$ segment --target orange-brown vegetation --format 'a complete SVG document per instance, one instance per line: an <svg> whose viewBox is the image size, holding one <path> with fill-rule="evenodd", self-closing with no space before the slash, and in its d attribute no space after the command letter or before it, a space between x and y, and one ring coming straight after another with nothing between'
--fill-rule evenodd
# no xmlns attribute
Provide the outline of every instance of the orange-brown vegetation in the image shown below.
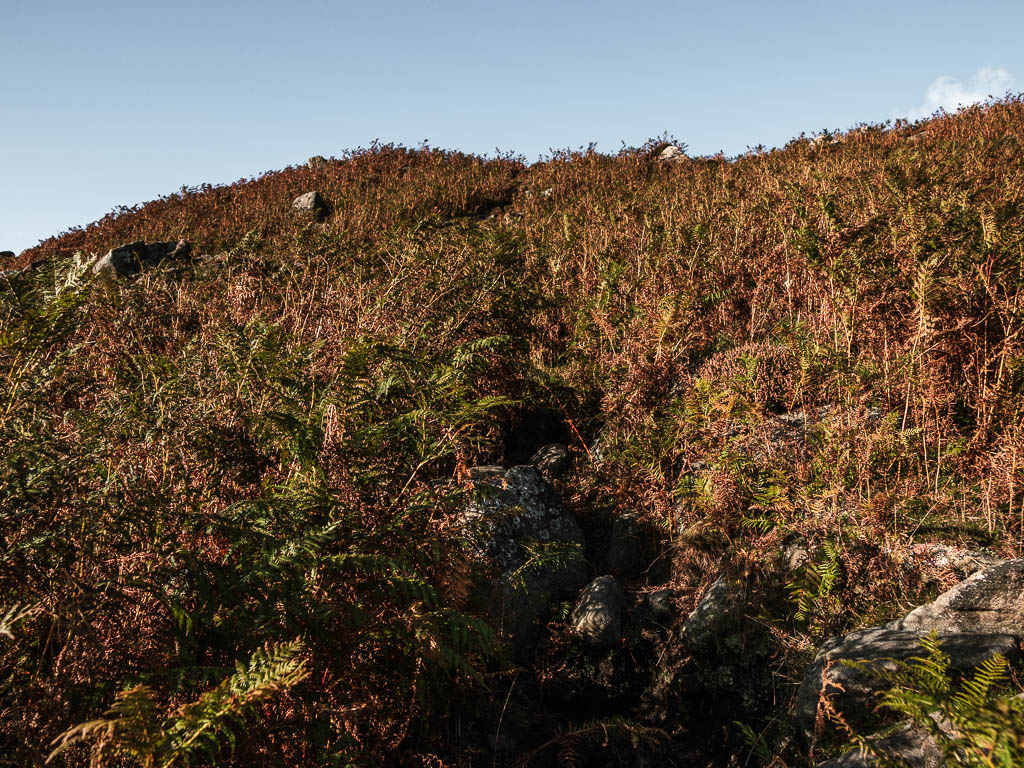
<svg viewBox="0 0 1024 768"><path fill-rule="evenodd" d="M511 671L473 605L468 584L481 575L456 525L466 467L509 460L540 413L561 422L579 460L560 490L588 531L606 510L640 513L656 538L651 570L630 589L666 582L678 589L680 614L721 571L791 586L802 598L765 603L779 685L771 702L744 715L760 732L791 700L796 668L824 635L895 613L934 587L904 556L915 542L940 540L1017 555L1024 541L1024 330L1024 103L1011 99L912 125L870 126L817 146L801 137L780 150L662 165L647 150L563 152L536 164L385 145L223 186L186 189L45 241L23 256L42 265L0 281L0 620L0 766L43 765L57 736L108 711L121 691L145 685L155 711L170 733L195 701L269 644L301 642L302 677L255 701L193 764L271 766L495 764L501 727L511 733L516 707L527 755L538 765L615 742L617 731L576 722L570 706L546 706L546 686L577 652L556 621L537 652L538 665ZM204 257L104 287L89 282L74 261L127 242L180 239ZM621 732L681 755L738 743L690 720L671 698L659 715L625 700ZM777 572L779 547L793 538L836 561L840 575L827 592ZM71 745L50 764L132 763L100 741ZM291 200L316 188L332 207L322 223L291 212ZM801 765L798 743L778 735L779 765Z"/></svg>

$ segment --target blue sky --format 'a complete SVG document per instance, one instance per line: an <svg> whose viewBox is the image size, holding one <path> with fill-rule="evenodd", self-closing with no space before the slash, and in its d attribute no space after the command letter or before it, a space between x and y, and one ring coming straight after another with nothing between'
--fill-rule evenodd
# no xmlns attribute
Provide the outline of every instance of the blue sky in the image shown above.
<svg viewBox="0 0 1024 768"><path fill-rule="evenodd" d="M479 153L511 150L533 160L553 149L581 147L594 140L607 153L667 132L689 145L691 154L738 153L755 145L780 146L795 135L929 113L936 108L1024 89L1024 4L1018 1L742 2L444 2L290 0L286 2L0 0L0 248L19 251L65 228L94 221L118 205L144 202L187 185L228 182L374 141L430 145Z"/></svg>

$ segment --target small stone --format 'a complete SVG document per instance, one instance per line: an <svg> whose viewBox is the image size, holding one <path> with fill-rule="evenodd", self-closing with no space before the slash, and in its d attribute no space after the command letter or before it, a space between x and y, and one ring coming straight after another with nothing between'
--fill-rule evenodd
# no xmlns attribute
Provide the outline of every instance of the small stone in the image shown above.
<svg viewBox="0 0 1024 768"><path fill-rule="evenodd" d="M558 443L551 443L540 448L530 460L530 464L534 466L548 479L561 479L572 466L572 457L567 447Z"/></svg>
<svg viewBox="0 0 1024 768"><path fill-rule="evenodd" d="M657 590L648 594L645 599L645 603L648 609L655 618L662 620L666 620L671 618L674 612L674 602L673 604L674 592L672 589L665 588Z"/></svg>
<svg viewBox="0 0 1024 768"><path fill-rule="evenodd" d="M626 601L622 588L613 576L602 576L591 582L584 590L572 614L572 625L585 644L595 647L609 647L618 643L621 638L622 612Z"/></svg>
<svg viewBox="0 0 1024 768"><path fill-rule="evenodd" d="M311 212L318 218L325 216L328 212L328 205L317 191L311 191L297 197L292 204L292 210L300 212Z"/></svg>

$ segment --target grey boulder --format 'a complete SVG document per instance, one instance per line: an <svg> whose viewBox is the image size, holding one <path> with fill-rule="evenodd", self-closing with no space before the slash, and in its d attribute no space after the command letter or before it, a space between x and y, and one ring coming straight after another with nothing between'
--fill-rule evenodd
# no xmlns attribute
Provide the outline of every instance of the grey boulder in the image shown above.
<svg viewBox="0 0 1024 768"><path fill-rule="evenodd" d="M933 632L937 634L941 648L950 658L950 669L965 673L999 652L1013 662L1020 658L1020 645L1024 637L1024 559L1004 561L979 571L931 602L884 626L859 630L829 640L819 650L813 662L805 671L796 702L796 717L808 731L813 729L825 696L850 724L865 724L870 718L876 694L887 686L870 671L876 668L894 669L896 661L922 655L921 640ZM842 664L843 660L865 662L860 667L850 667Z"/></svg>
<svg viewBox="0 0 1024 768"><path fill-rule="evenodd" d="M829 641L820 649L813 662L805 671L796 703L796 716L808 731L813 729L826 695L833 709L840 712L849 724L857 726L869 724L876 701L876 695L888 686L872 672L896 669L897 662L924 654L920 641L927 633L898 630L887 626L858 630ZM950 658L951 670L965 673L997 653L1012 659L1016 657L1020 636L1009 633L964 634L939 635L940 647ZM848 667L844 662L862 662L864 666Z"/></svg>
<svg viewBox="0 0 1024 768"><path fill-rule="evenodd" d="M670 145L662 149L658 156L658 159L663 162L680 162L688 159L684 151L681 147L674 145Z"/></svg>
<svg viewBox="0 0 1024 768"><path fill-rule="evenodd" d="M614 577L606 575L595 579L584 590L571 616L573 628L585 644L595 647L609 647L619 643L622 633L622 614L625 603L625 596L623 590Z"/></svg>
<svg viewBox="0 0 1024 768"><path fill-rule="evenodd" d="M681 626L681 645L689 657L685 672L687 678L686 687L694 691L701 690L746 712L762 707L772 690L772 672L767 657L771 651L768 632L764 626L754 618L759 610L760 596L751 592L750 585L745 580L722 576L711 586Z"/></svg>
<svg viewBox="0 0 1024 768"><path fill-rule="evenodd" d="M301 213L310 213L319 218L325 216L329 211L328 205L321 195L316 191L312 191L302 194L294 200L292 204L292 210Z"/></svg>
<svg viewBox="0 0 1024 768"><path fill-rule="evenodd" d="M189 245L184 239L176 242L159 242L147 243L138 241L114 248L94 263L92 268L94 273L101 276L118 277L125 277L137 274L143 270L157 265L165 260L187 259L191 250Z"/></svg>
<svg viewBox="0 0 1024 768"><path fill-rule="evenodd" d="M737 631L741 623L744 604L742 584L720 577L708 590L684 623L682 629L682 640L692 652L708 652L727 649L738 650L740 641Z"/></svg>
<svg viewBox="0 0 1024 768"><path fill-rule="evenodd" d="M893 623L894 628L925 633L935 630L940 633L1007 633L1024 635L1024 558L1001 562L978 571L943 594L931 603L916 608L903 618Z"/></svg>

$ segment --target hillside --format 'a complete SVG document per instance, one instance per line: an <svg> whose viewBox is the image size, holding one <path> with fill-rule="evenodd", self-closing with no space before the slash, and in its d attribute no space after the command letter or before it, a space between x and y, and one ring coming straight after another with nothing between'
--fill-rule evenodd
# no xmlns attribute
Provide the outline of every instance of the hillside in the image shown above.
<svg viewBox="0 0 1024 768"><path fill-rule="evenodd" d="M0 279L0 749L0 766L41 766L59 742L67 746L49 764L277 766L411 765L813 765L892 719L845 727L822 710L800 725L800 681L826 639L902 617L984 565L1021 556L1024 539L1024 154L1024 102L1011 99L910 125L872 126L742 156L662 159L660 143L607 156L591 151L557 153L542 163L382 145L224 186L187 189L42 242ZM177 243L190 247L129 277L94 275L94 259L128 242ZM327 210L294 211L292 200L316 190Z"/></svg>

